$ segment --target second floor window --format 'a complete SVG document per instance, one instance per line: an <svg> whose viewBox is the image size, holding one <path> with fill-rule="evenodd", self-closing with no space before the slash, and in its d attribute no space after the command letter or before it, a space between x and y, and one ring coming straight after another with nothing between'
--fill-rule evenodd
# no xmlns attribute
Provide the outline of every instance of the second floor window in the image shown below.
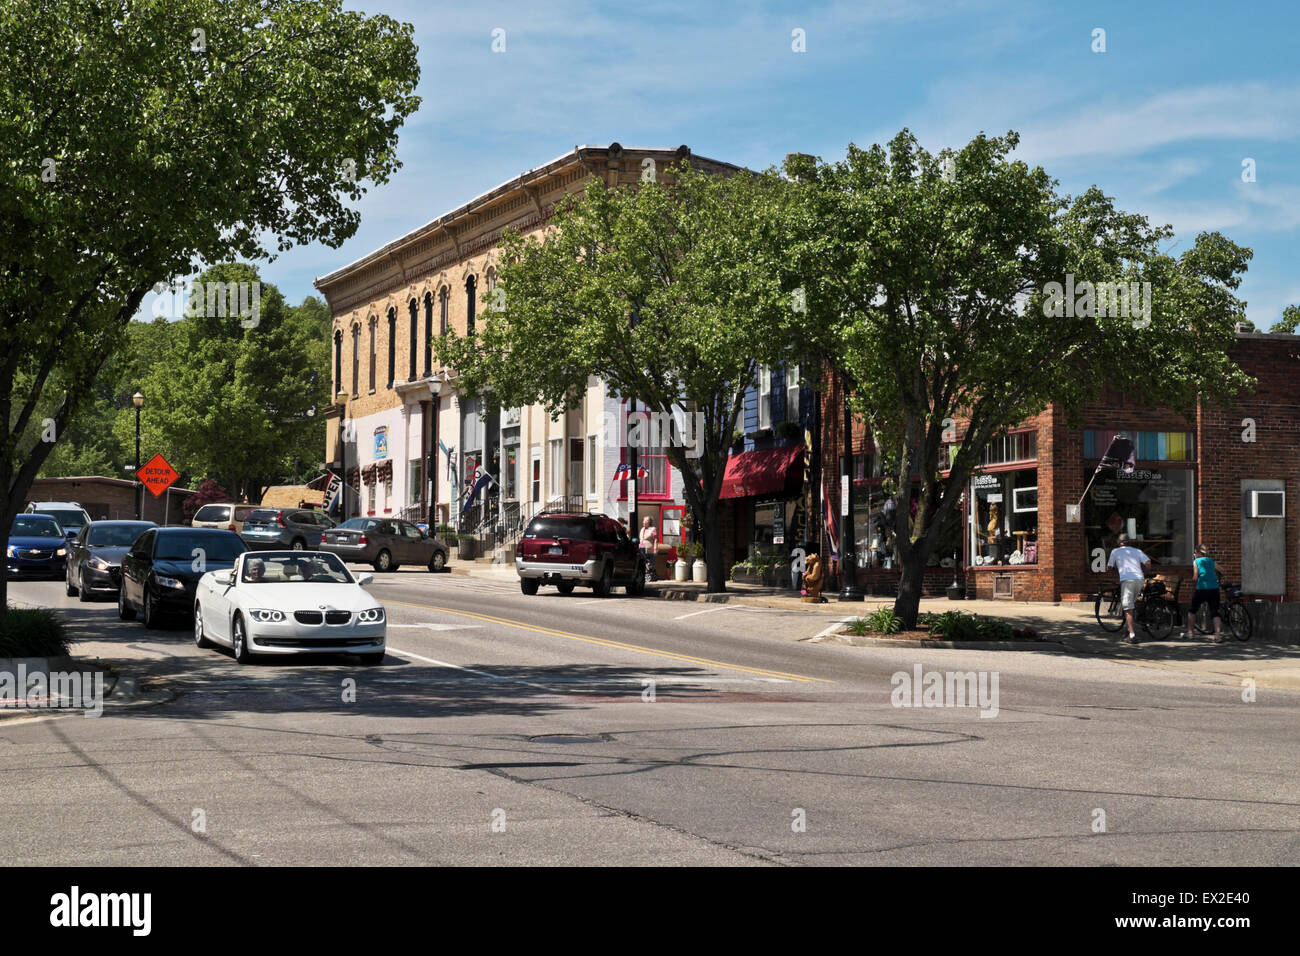
<svg viewBox="0 0 1300 956"><path fill-rule="evenodd" d="M397 321L397 312L395 307L388 310L388 318L387 351L387 387L392 389L395 378L395 352Z"/></svg>
<svg viewBox="0 0 1300 956"><path fill-rule="evenodd" d="M359 384L359 368L360 340L361 334L359 325L352 326L352 393L354 397L358 394Z"/></svg>
<svg viewBox="0 0 1300 956"><path fill-rule="evenodd" d="M441 290L440 299L440 334L445 336L448 332L449 318L449 300L450 296L449 289L445 287Z"/></svg>
<svg viewBox="0 0 1300 956"><path fill-rule="evenodd" d="M467 314L466 335L473 335L475 330L476 302L476 278L471 275L466 281L466 294Z"/></svg>
<svg viewBox="0 0 1300 956"><path fill-rule="evenodd" d="M339 392L343 390L342 373L342 357L343 337L341 329L335 331L334 338L334 388L331 399Z"/></svg>
<svg viewBox="0 0 1300 956"><path fill-rule="evenodd" d="M417 370L416 354L417 342L418 308L417 299L412 299L409 303L409 327L408 344L409 348L408 371L408 381L412 381L416 378Z"/></svg>
<svg viewBox="0 0 1300 956"><path fill-rule="evenodd" d="M377 318L371 317L369 324L369 368L368 387L371 392L375 391L376 359L376 354Z"/></svg>
<svg viewBox="0 0 1300 956"><path fill-rule="evenodd" d="M425 312L424 359L424 374L427 379L432 373L432 349L433 327L433 293L426 293L424 302Z"/></svg>

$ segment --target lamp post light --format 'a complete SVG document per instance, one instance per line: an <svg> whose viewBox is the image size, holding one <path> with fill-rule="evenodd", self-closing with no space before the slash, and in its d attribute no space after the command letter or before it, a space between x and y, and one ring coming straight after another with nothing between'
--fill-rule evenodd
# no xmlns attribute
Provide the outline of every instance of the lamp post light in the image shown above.
<svg viewBox="0 0 1300 956"><path fill-rule="evenodd" d="M341 390L335 396L336 402L341 406L340 417L340 433L339 456L341 467L341 478L342 482L340 497L340 523L348 519L347 510L347 489L346 442L347 435L346 418L347 408L346 404L347 396L345 392Z"/></svg>
<svg viewBox="0 0 1300 956"><path fill-rule="evenodd" d="M135 409L135 468L137 473L136 478L136 500L135 519L140 521L142 513L142 497L138 472L141 466L140 455L140 416L145 397L142 392L138 391L131 397Z"/></svg>
<svg viewBox="0 0 1300 956"><path fill-rule="evenodd" d="M864 594L856 585L856 544L854 538L853 509L853 480L855 472L852 451L852 415L849 401L847 376L841 375L840 379L843 403L842 482L840 552L841 590L837 600L847 602L863 602Z"/></svg>

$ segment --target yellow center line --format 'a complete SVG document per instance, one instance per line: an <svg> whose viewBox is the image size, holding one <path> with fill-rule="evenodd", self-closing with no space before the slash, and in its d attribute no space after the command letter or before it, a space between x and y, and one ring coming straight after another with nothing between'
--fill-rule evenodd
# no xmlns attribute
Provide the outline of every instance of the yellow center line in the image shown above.
<svg viewBox="0 0 1300 956"><path fill-rule="evenodd" d="M683 654L662 651L638 645L587 636L565 631L531 625L508 619L472 612L437 606L424 605L385 599L386 604L395 605L461 616L505 626L578 641L594 645L618 649L690 663L715 667L757 675L801 682L835 683L830 680L764 669L754 668Z"/></svg>

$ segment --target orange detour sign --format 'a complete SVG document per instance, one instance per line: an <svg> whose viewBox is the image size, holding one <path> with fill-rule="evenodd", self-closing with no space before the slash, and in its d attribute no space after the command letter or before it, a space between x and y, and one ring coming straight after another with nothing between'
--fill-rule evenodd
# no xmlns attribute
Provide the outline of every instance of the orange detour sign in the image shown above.
<svg viewBox="0 0 1300 956"><path fill-rule="evenodd" d="M157 454L137 472L138 478L151 492L155 497L159 496L179 478L178 474L161 454Z"/></svg>

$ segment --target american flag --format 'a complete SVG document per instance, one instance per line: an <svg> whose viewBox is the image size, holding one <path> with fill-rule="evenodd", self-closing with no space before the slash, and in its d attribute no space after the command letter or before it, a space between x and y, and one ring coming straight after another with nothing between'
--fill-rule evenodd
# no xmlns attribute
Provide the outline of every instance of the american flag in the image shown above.
<svg viewBox="0 0 1300 956"><path fill-rule="evenodd" d="M631 467L629 463L623 462L616 467L612 481L626 481L631 475ZM644 466L638 465L637 472L637 478L644 478L648 475Z"/></svg>

